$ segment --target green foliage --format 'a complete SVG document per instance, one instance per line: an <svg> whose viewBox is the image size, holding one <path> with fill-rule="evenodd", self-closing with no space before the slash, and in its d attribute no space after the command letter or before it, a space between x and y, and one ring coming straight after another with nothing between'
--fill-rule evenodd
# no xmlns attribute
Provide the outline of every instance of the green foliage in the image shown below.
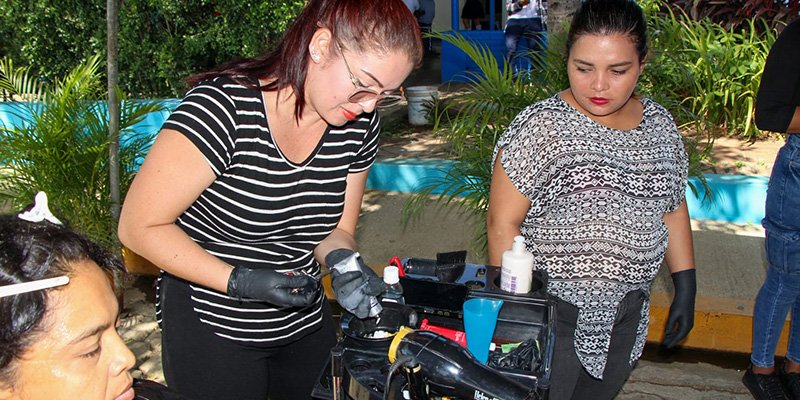
<svg viewBox="0 0 800 400"><path fill-rule="evenodd" d="M37 191L48 192L50 209L60 218L81 229L94 240L111 247L116 230L116 223L110 213L108 120L105 104L95 100L104 96L105 82L99 74L103 65L96 55L58 80L38 95L39 102L8 102L12 109L11 113L23 121L13 126L0 126L0 199L13 209L20 209L31 203ZM152 137L139 136L125 142L120 149L120 181L122 197L126 193L138 162L148 150ZM126 133L148 113L164 110L160 102L122 101L121 106L120 133ZM31 78L23 68L0 76L0 85L13 88L14 93L25 95L26 87L18 82L30 82ZM11 65L9 61L4 60L1 65Z"/></svg>
<svg viewBox="0 0 800 400"><path fill-rule="evenodd" d="M186 88L182 80L191 74L209 69L234 58L254 56L274 45L304 4L304 0L275 0L265 1L243 0L126 0L120 3L119 69L121 90L132 97L181 97ZM0 5L0 57L7 57L33 69L43 81L51 81L65 74L92 54L106 54L106 1L52 0L3 0Z"/></svg>
<svg viewBox="0 0 800 400"><path fill-rule="evenodd" d="M256 56L274 45L304 4L304 0L245 1L237 0L196 1L181 0L125 0L120 15L120 43L119 47L120 81L125 91L139 97L180 97L185 90L184 79L191 74L204 71L235 58Z"/></svg>
<svg viewBox="0 0 800 400"><path fill-rule="evenodd" d="M4 101L25 96L30 98L25 100L36 100L40 98L42 94L42 86L40 82L29 74L30 67L21 67L15 68L10 58L0 59L0 98Z"/></svg>
<svg viewBox="0 0 800 400"><path fill-rule="evenodd" d="M674 113L679 124L698 121L703 123L697 128L713 136L724 135L736 135L748 140L757 140L762 136L753 123L755 99L764 63L769 50L776 37L775 30L765 28L762 20L749 20L748 29L733 32L707 19L695 21L683 13L675 14L669 11L665 14L652 13L649 19L653 57L649 63L643 81L648 92L661 101ZM756 29L760 23L763 29Z"/></svg>
<svg viewBox="0 0 800 400"><path fill-rule="evenodd" d="M43 80L50 81L67 74L73 66L85 60L87 56L101 52L105 47L105 1L62 0L58 1L40 0L5 0L0 3L0 38L0 57L13 59L23 65L31 67L35 71L40 71L38 77Z"/></svg>

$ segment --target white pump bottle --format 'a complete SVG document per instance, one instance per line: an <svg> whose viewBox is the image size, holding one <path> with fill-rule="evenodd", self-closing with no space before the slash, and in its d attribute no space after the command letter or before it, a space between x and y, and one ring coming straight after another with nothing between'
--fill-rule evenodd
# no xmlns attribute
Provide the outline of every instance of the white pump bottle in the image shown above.
<svg viewBox="0 0 800 400"><path fill-rule="evenodd" d="M512 248L503 253L501 263L501 290L516 294L524 294L529 292L531 288L534 259L533 254L527 251L525 245L525 240L523 236L515 236Z"/></svg>

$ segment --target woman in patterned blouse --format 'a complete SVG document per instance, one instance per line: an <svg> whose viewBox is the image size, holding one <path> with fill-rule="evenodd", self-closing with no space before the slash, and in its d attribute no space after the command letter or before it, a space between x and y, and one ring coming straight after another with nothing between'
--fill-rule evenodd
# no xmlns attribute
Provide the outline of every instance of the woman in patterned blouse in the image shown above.
<svg viewBox="0 0 800 400"><path fill-rule="evenodd" d="M585 0L574 17L567 39L569 88L520 112L496 145L487 221L490 264L499 265L502 252L510 248L514 235L523 235L535 259L535 267L548 273L548 292L557 299L557 335L551 376L550 399L612 399L625 382L641 352L646 338L649 313L649 288L663 260L668 264L676 289L669 315L664 345L674 347L692 329L696 286L691 231L685 198L688 162L681 137L670 113L653 101L633 94L647 54L646 24L641 8L632 0Z"/></svg>

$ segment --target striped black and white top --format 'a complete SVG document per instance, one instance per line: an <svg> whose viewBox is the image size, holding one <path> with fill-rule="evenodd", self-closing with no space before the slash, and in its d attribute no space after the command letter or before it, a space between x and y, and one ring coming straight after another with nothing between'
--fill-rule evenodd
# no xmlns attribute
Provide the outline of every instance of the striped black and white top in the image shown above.
<svg viewBox="0 0 800 400"><path fill-rule="evenodd" d="M370 168L377 154L379 127L378 113L365 114L341 127L329 126L316 148L307 159L297 164L288 160L277 146L269 129L261 91L244 86L229 78L221 77L201 84L191 90L162 127L181 132L194 143L204 156L217 178L179 218L176 224L207 251L232 265L274 269L281 272L300 271L316 276L320 275L320 267L313 257L313 249L337 226L343 211L347 176ZM198 285L190 284L192 305L198 317L219 336L256 345L273 346L288 343L314 330L321 322L321 307L325 297L322 292L314 305L301 309L278 309L269 303L241 301Z"/></svg>
<svg viewBox="0 0 800 400"><path fill-rule="evenodd" d="M631 365L640 357L645 342L649 320L649 291L667 250L668 232L663 216L681 206L687 184L688 160L680 134L669 112L649 98L641 99L644 109L641 123L633 129L625 131L602 126L567 103L557 94L525 109L518 115L498 142L495 151L502 149L501 162L513 185L532 202L520 228L528 248L534 255L535 267L548 272L548 292L576 306L579 310L574 344L579 360L592 376L602 379L616 315L621 301L628 292L641 289L648 298L642 307L636 341L630 356Z"/></svg>

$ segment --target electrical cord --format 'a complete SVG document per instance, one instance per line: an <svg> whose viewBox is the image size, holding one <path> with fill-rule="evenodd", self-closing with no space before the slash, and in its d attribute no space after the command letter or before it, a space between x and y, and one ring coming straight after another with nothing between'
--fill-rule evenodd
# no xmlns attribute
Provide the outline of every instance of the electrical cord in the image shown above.
<svg viewBox="0 0 800 400"><path fill-rule="evenodd" d="M414 356L409 355L405 355L396 359L394 363L393 362L388 371L383 394L383 400L388 400L389 398L390 387L393 374L401 367L415 360Z"/></svg>

